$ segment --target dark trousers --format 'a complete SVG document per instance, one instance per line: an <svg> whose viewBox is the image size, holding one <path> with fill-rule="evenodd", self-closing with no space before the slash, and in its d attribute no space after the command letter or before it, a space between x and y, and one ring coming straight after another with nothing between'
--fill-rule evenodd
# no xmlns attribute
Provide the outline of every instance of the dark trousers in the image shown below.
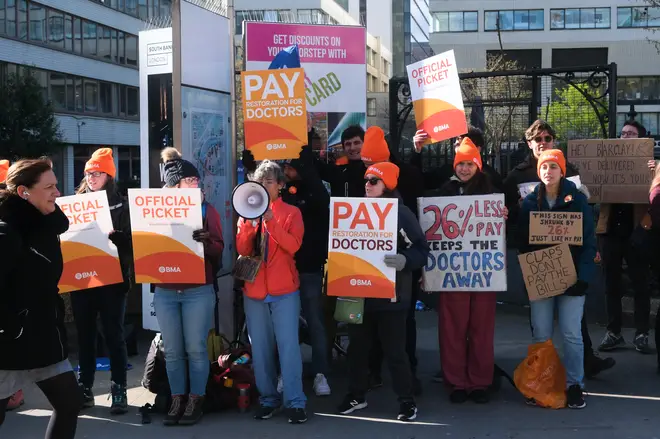
<svg viewBox="0 0 660 439"><path fill-rule="evenodd" d="M348 353L349 375L349 392L355 397L363 399L369 388L369 358L374 338L373 333L377 332L392 379L393 388L398 397L400 402L413 400L413 384L410 364L405 350L406 338L406 326L407 310L397 310L395 311L366 312L363 319L363 323L359 325L354 324L348 325L349 341Z"/></svg>
<svg viewBox="0 0 660 439"><path fill-rule="evenodd" d="M650 325L650 292L648 283L650 270L650 262L642 252L635 251L630 244L630 237L625 237L614 235L604 235L601 239L603 261L606 280L606 294L609 323L607 329L616 334L621 333L622 323L622 297L623 293L622 278L622 263L625 258L628 268L628 273L633 285L634 295L634 315L636 330L636 334L648 334Z"/></svg>
<svg viewBox="0 0 660 439"><path fill-rule="evenodd" d="M96 365L97 315L100 315L103 335L108 351L111 369L111 378L114 383L125 386L127 379L127 352L124 334L124 319L126 303L126 289L123 284L119 284L71 293L72 308L78 335L79 353L79 380L82 385L88 388L93 387Z"/></svg>

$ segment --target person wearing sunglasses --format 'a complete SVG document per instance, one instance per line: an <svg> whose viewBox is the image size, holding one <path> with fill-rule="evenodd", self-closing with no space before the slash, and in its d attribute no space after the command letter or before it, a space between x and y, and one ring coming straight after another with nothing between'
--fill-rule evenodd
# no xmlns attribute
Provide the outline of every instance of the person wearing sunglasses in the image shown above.
<svg viewBox="0 0 660 439"><path fill-rule="evenodd" d="M111 370L111 414L124 414L129 410L126 391L127 379L127 350L124 332L124 323L127 295L131 288L133 276L133 260L130 219L127 201L120 194L115 179L116 171L112 148L100 148L95 151L85 165L84 176L75 194L82 194L105 191L107 195L114 229L107 238L117 247L123 275L123 283L71 292L72 309L77 331L79 351L79 381L83 394L83 408L89 408L95 405L93 390L96 369L97 325L97 316L100 316L103 337L107 347Z"/></svg>
<svg viewBox="0 0 660 439"><path fill-rule="evenodd" d="M529 183L540 183L540 178L537 172L538 159L543 152L555 148L556 133L550 124L542 120L537 120L525 131L525 139L530 150L529 154L525 160L514 168L507 176L504 181L506 204L509 210L509 218L507 222L507 244L509 248L507 255L508 278L511 285L512 279L517 278L516 284L524 288L524 284L519 266L516 239L520 208L522 201L520 194L520 186ZM612 357L601 358L594 352L591 339L589 335L586 317L582 318L582 336L584 344L584 369L586 378L591 378L606 370L611 369L616 363ZM567 178L579 176L579 171L571 163L566 163L566 168L563 177Z"/></svg>
<svg viewBox="0 0 660 439"><path fill-rule="evenodd" d="M364 315L362 325L348 324L349 338L348 358L349 372L349 391L338 409L339 413L346 415L367 407L366 394L369 389L369 358L375 334L380 342L389 368L394 390L397 395L400 405L397 419L401 421L414 421L417 417L417 408L414 398L413 377L410 363L406 353L406 329L408 310L415 305L411 301L413 272L425 266L429 253L429 248L424 234L415 216L410 209L406 207L398 193L399 168L394 163L382 162L369 166L364 176L366 198L392 198L398 200L398 233L396 253L386 255L384 261L387 266L396 269L396 294L397 300L393 302L389 299L366 299L364 305Z"/></svg>

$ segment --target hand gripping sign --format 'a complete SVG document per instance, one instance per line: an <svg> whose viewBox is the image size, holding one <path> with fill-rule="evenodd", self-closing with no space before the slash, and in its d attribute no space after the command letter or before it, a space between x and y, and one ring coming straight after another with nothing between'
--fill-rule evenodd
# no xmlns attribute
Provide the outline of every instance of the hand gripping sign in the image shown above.
<svg viewBox="0 0 660 439"><path fill-rule="evenodd" d="M257 161L268 159L274 160L298 158L303 145L307 144L307 115L305 99L304 70L300 68L241 72L243 106L245 147L251 151Z"/></svg>

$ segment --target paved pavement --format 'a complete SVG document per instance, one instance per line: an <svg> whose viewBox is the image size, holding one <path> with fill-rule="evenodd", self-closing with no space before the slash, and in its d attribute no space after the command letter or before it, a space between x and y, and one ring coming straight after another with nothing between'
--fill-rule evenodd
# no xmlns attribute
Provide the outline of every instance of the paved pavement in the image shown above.
<svg viewBox="0 0 660 439"><path fill-rule="evenodd" d="M516 390L504 383L501 391L489 405L480 406L470 403L458 406L450 404L442 385L430 382L438 363L437 337L434 312L418 313L420 374L424 384L424 395L418 399L420 414L417 422L411 425L394 421L398 405L385 377L385 386L369 395L369 407L359 413L360 418L336 416L335 408L346 389L345 364L339 361L331 378L334 394L328 398L310 397L308 409L310 421L300 426L289 425L283 416L259 422L252 419L250 414L241 414L232 411L209 415L194 427L163 427L156 416L152 425L142 425L136 409L147 402L152 402L154 396L138 386L142 370L140 357L130 360L136 367L129 372L131 413L120 417L111 417L108 412L107 390L109 386L109 373L103 372L97 374L96 399L97 407L84 412L80 420L77 438L112 439L169 439L242 438L342 438L415 439L444 437L466 439L496 439L503 438L530 439L563 438L660 439L660 376L656 374L656 355L641 355L630 349L613 353L618 365L598 379L588 382L588 407L581 411L562 410L556 411L526 406ZM525 355L530 338L526 313L504 308L498 312L496 342L496 362L507 371L512 371ZM0 431L1 439L23 439L42 438L50 413L44 397L34 388L26 389L27 402L19 411L10 413ZM605 332L602 328L594 326L591 332L596 343ZM625 333L629 341L632 334Z"/></svg>

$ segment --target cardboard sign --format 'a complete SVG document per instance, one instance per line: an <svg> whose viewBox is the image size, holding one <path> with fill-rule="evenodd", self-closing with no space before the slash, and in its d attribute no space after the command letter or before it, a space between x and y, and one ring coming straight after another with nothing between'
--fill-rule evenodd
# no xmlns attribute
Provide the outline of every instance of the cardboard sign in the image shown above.
<svg viewBox="0 0 660 439"><path fill-rule="evenodd" d="M251 151L257 161L268 159L274 160L298 158L303 145L307 144L307 114L305 98L304 72L302 68L241 72L242 95L244 122L245 147Z"/></svg>
<svg viewBox="0 0 660 439"><path fill-rule="evenodd" d="M420 224L425 233L431 251L427 265L423 273L424 291L507 291L505 222L503 217L504 195L500 194L493 195L418 198Z"/></svg>
<svg viewBox="0 0 660 439"><path fill-rule="evenodd" d="M426 130L432 142L437 142L455 137L464 134L468 131L457 67L453 49L407 66L414 112L418 130Z"/></svg>
<svg viewBox="0 0 660 439"><path fill-rule="evenodd" d="M397 253L398 200L384 198L380 199L332 197L330 207L329 251L328 256L328 280L327 295L331 296L396 299L395 283L396 275L395 269L385 265L384 260L385 255Z"/></svg>
<svg viewBox="0 0 660 439"><path fill-rule="evenodd" d="M518 187L521 198L526 198L529 194L533 192L536 187L540 182L529 182L525 183L518 184ZM571 181L575 184L578 189L582 186L581 180L579 174L578 176L568 177L567 180Z"/></svg>
<svg viewBox="0 0 660 439"><path fill-rule="evenodd" d="M568 142L568 161L579 169L582 181L589 189L591 194L590 203L617 203L648 204L650 183L653 176L647 165L648 161L653 159L653 153L654 143L653 139L607 139L603 140L574 140Z"/></svg>
<svg viewBox="0 0 660 439"><path fill-rule="evenodd" d="M108 285L117 284L123 282L123 276L116 246L107 238L114 228L111 217L107 195L105 191L57 198L56 202L60 208L69 220L69 230L60 236L62 254L64 263L63 272L59 282L59 292L64 293Z"/></svg>
<svg viewBox="0 0 660 439"><path fill-rule="evenodd" d="M583 216L582 212L544 212L530 211L529 244L534 245L566 243L572 245L582 246L583 240Z"/></svg>
<svg viewBox="0 0 660 439"><path fill-rule="evenodd" d="M200 189L128 189L136 281L136 283L204 284L206 279L203 244L193 240L193 232L202 228L202 198Z"/></svg>
<svg viewBox="0 0 660 439"><path fill-rule="evenodd" d="M577 274L570 250L569 245L564 243L556 246L533 252L518 255L526 287L530 301L533 301L557 296L562 294L571 286L577 282Z"/></svg>

